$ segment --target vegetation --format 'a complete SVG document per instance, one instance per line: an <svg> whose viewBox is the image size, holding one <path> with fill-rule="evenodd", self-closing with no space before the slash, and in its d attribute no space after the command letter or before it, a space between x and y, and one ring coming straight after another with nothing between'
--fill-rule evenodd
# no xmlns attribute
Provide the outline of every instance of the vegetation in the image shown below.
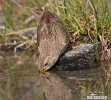
<svg viewBox="0 0 111 100"><path fill-rule="evenodd" d="M45 93L43 89L44 87L41 82L46 86L45 90L46 89L50 91L52 87L57 88L54 90L58 90L56 94L64 92L66 86L66 90L71 90L67 88L69 84L72 91L73 89L72 93L74 93L75 98L82 98L94 93L97 97L99 93L100 96L108 96L109 100L111 97L111 85L110 81L111 75L111 63L101 63L101 65L96 65L102 67L99 69L84 70L76 71L68 73L69 75L68 77L66 73L60 71L56 77L56 73L47 73L52 77L41 77L42 75L39 76L38 70L32 60L34 57L28 55L32 55L28 52L28 54L20 53L14 55L10 55L10 52L6 53L1 51L2 50L9 50L14 48L14 53L18 49L33 50L35 47L36 34L34 34L36 30L37 25L32 13L31 9L36 7L41 8L47 5L49 9L56 13L60 16L68 30L71 36L71 47L73 48L81 43L93 43L100 47L100 49L96 51L99 52L99 58L101 55L101 60L109 61L111 58L111 23L110 0L0 0L0 94L0 100L12 100L23 99L28 97L30 100L31 96L36 99L43 100L41 99L45 97ZM46 79L47 83L43 80ZM61 88L64 88L61 92Z"/></svg>
<svg viewBox="0 0 111 100"><path fill-rule="evenodd" d="M64 22L64 23L69 31L69 32L71 36L72 48L76 45L77 45L84 42L84 43L88 43L101 44L101 52L100 52L102 60L109 60L111 55L110 50L111 42L111 18L110 5L109 0L47 0L47 3L46 0L23 0L25 1L19 0L1 0L0 6L0 10L3 15L4 17L5 15L6 30L0 33L0 38L1 36L0 42L1 44L5 44L5 45L13 41L13 43L15 43L17 48L21 47L28 48L34 44L34 36L29 34L22 34L25 31L25 33L31 29L33 32L33 30L36 25L36 24L32 15L30 11L31 7L36 8L36 7L41 8L45 6L48 6L50 10L51 10L58 14ZM23 30L24 29L25 29L27 30Z"/></svg>

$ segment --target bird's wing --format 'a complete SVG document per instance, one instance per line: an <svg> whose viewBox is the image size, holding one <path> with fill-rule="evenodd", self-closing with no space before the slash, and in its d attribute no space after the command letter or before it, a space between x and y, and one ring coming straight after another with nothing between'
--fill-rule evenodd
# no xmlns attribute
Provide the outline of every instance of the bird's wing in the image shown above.
<svg viewBox="0 0 111 100"><path fill-rule="evenodd" d="M56 42L55 45L54 44L56 51L58 49L59 50L58 53L62 54L60 53L64 53L62 52L66 49L68 42L69 38L68 40L68 31L67 30L61 21L57 20L56 20L50 24L52 25L51 28L51 32L54 36L55 33L55 37L54 37Z"/></svg>

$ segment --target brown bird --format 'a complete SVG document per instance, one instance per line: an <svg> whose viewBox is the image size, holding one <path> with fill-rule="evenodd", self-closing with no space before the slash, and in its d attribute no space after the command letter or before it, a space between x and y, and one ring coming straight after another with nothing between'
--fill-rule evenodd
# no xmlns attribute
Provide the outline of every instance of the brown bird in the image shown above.
<svg viewBox="0 0 111 100"><path fill-rule="evenodd" d="M37 30L37 62L36 62L39 69L39 70L44 71L45 71L51 68L57 61L60 55L66 50L69 38L68 40L68 32L60 18L54 13L48 10L44 10L43 12L39 10L40 11L36 10L36 14L38 15L39 13L39 16L36 16L39 18L39 22Z"/></svg>

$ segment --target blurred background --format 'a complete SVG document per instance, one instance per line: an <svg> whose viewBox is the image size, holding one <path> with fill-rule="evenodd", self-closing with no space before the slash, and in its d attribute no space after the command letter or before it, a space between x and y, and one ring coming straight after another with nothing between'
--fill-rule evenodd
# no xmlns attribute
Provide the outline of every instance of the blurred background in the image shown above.
<svg viewBox="0 0 111 100"><path fill-rule="evenodd" d="M107 55L108 58L110 56L111 38L111 0L63 0L0 0L0 44L2 45L4 44L5 46L10 45L16 45L18 48L22 46L25 46L25 48L28 48L34 44L34 39L37 40L34 37L35 31L37 26L37 22L34 17L30 10L30 9L35 8L40 8L40 9L46 6L48 6L49 9L57 14L63 21L69 32L71 36L71 48L74 48L76 44L77 45L81 43L93 43L98 44L99 42L101 46L100 48L101 52L104 56ZM108 53L104 54L102 53L106 52Z"/></svg>

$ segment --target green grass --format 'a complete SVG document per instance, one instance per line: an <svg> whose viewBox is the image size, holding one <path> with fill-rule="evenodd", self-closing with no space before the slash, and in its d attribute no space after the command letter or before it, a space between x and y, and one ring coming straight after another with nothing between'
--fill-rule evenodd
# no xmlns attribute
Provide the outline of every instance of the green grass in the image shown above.
<svg viewBox="0 0 111 100"><path fill-rule="evenodd" d="M104 47L106 46L108 50L109 50L111 38L111 27L110 29L111 23L111 14L110 10L109 0L61 0L61 3L60 0L48 0L47 4L48 4L50 9L54 12L58 14L58 16L60 16L68 30L72 37L78 40L78 38L80 42L91 43L101 43L102 49L103 52L105 48ZM27 8L34 7L38 6L40 8L44 6L45 6L46 2L45 0L25 0L21 2L23 3L16 2L16 3L11 0L2 0L2 13L3 13L5 17L7 30L10 32L14 30L18 30L23 29L29 27L35 26L36 25L35 21L32 21L29 25L25 25L24 22L27 18L31 16L31 14L32 13L28 12ZM6 34L8 33L6 30ZM77 40L76 42L78 42Z"/></svg>

